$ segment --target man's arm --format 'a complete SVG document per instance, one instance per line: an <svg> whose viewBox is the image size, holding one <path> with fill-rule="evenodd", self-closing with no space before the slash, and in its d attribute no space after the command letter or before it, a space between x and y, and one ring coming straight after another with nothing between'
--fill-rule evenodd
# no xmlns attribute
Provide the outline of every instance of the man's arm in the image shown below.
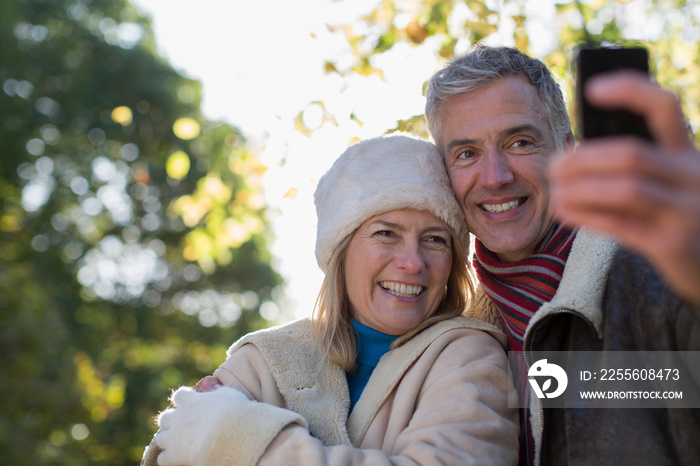
<svg viewBox="0 0 700 466"><path fill-rule="evenodd" d="M676 96L649 82L647 77L627 72L619 72L591 80L586 90L588 98L599 107L626 109L643 116L654 139L654 144L631 137L614 137L583 141L577 149L566 151L553 161L550 168L552 205L560 219L616 237L624 246L639 252L650 260L677 293L700 307L700 156L690 140Z"/></svg>

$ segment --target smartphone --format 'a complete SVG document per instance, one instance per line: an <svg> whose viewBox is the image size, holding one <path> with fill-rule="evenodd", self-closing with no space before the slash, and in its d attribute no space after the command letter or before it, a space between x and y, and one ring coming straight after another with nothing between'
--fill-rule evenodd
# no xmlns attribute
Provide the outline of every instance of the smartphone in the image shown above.
<svg viewBox="0 0 700 466"><path fill-rule="evenodd" d="M627 111L619 110L612 111L600 109L589 104L584 95L583 90L588 79L597 74L623 69L634 69L649 75L649 62L647 50L641 47L603 47L599 48L579 48L576 57L577 120L581 139L587 139L615 135L632 135L651 140L651 136L642 117Z"/></svg>

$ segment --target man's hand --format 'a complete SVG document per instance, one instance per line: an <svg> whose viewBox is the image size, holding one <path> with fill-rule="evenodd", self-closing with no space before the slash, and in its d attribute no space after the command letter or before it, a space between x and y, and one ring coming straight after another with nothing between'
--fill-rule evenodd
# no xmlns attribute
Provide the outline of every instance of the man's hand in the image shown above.
<svg viewBox="0 0 700 466"><path fill-rule="evenodd" d="M214 390L224 385L216 377L212 376L207 376L203 378L193 387L195 391L200 392L208 392Z"/></svg>
<svg viewBox="0 0 700 466"><path fill-rule="evenodd" d="M628 72L619 72L592 79L586 89L587 96L593 104L604 108L628 110L644 116L655 143L627 136L603 138L583 141L576 150L567 151L553 161L550 168L552 205L561 220L614 236L622 244L641 253L651 261L675 291L700 306L700 156L691 143L680 108L675 95L652 84L644 76Z"/></svg>

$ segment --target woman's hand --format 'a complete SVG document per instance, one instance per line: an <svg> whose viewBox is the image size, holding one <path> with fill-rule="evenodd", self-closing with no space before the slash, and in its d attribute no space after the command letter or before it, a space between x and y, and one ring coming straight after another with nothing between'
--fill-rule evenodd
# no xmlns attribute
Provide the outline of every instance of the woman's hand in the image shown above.
<svg viewBox="0 0 700 466"><path fill-rule="evenodd" d="M157 420L160 430L153 441L163 450L158 457L158 464L162 466L187 465L202 464L202 459L207 457L208 444L214 439L218 438L217 432L221 429L218 420L233 404L249 401L247 397L241 392L230 387L217 387L215 383L208 392L201 393L189 387L183 387L174 392L171 398L173 407L166 410L160 414Z"/></svg>

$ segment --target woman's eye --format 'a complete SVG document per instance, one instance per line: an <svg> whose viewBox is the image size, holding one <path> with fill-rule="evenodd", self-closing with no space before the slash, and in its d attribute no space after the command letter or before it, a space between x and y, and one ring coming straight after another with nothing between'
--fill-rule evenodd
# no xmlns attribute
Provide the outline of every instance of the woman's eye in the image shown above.
<svg viewBox="0 0 700 466"><path fill-rule="evenodd" d="M380 230L374 233L376 234L374 235L388 237L394 236L394 233L390 230Z"/></svg>
<svg viewBox="0 0 700 466"><path fill-rule="evenodd" d="M427 239L428 242L437 245L445 246L449 245L449 241L445 238L438 236L434 235L436 236L429 236Z"/></svg>

